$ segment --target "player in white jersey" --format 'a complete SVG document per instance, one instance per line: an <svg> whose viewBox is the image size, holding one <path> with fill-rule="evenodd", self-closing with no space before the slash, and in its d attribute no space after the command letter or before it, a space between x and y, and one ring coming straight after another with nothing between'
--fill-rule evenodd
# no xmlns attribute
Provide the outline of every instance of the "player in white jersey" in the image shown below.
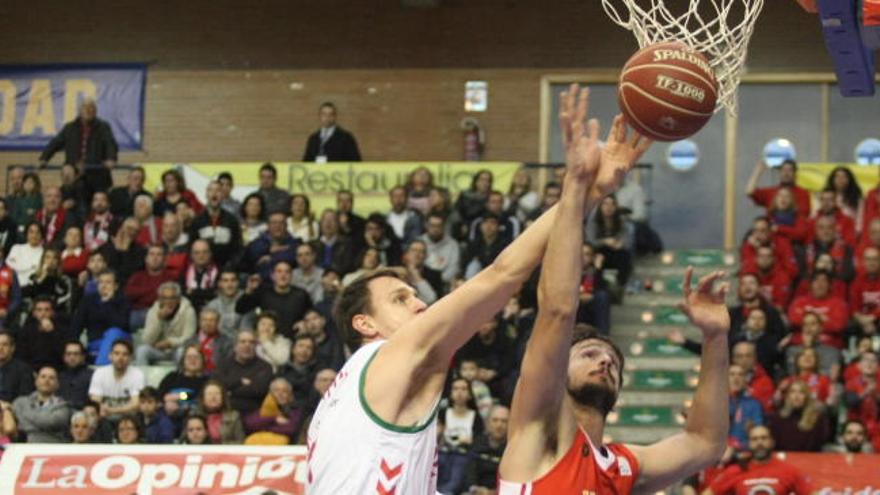
<svg viewBox="0 0 880 495"><path fill-rule="evenodd" d="M315 414L308 433L309 467L307 493L311 495L360 495L365 494L434 495L436 491L436 410L452 356L481 326L496 314L529 276L542 258L558 210L552 207L500 254L492 264L454 291L429 307L417 298L415 290L394 270L383 270L367 274L344 289L337 302L336 322L352 344L365 344L352 355L324 396ZM635 162L647 148L649 140L625 139L624 121L617 118L599 155L582 148L566 154L568 170L585 168L592 172L572 174L571 180L580 181L589 205L595 205L606 194L616 189ZM586 116L586 96L584 92L581 103ZM596 130L598 124L591 122L590 128Z"/></svg>

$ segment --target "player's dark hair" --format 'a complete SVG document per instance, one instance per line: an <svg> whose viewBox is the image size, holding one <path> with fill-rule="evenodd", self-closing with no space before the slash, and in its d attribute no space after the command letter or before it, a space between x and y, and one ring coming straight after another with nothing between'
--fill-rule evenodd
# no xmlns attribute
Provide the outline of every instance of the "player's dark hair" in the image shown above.
<svg viewBox="0 0 880 495"><path fill-rule="evenodd" d="M590 340L595 340L603 342L612 348L619 361L619 369L621 380L625 363L623 354L619 347L608 337L600 333L596 328L586 324L578 324L574 327L571 344L572 347L583 341Z"/></svg>
<svg viewBox="0 0 880 495"><path fill-rule="evenodd" d="M405 281L405 277L397 270L389 268L382 268L366 273L344 288L338 297L334 310L334 318L340 331L351 349L356 349L362 344L362 336L353 326L353 318L359 314L370 314L373 310L371 302L370 281L385 277L395 278L399 280Z"/></svg>

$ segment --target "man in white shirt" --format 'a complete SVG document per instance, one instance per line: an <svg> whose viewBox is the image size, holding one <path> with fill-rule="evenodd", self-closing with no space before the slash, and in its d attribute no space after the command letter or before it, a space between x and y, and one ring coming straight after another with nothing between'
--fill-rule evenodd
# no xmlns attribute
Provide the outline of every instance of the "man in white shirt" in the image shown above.
<svg viewBox="0 0 880 495"><path fill-rule="evenodd" d="M422 219L418 212L407 207L407 194L406 189L402 186L395 186L389 193L389 198L391 206L391 210L386 216L387 223L391 227L395 234L404 244L408 244L422 233Z"/></svg>
<svg viewBox="0 0 880 495"><path fill-rule="evenodd" d="M132 345L128 340L118 339L113 343L110 354L111 365L98 367L93 374L89 388L89 398L100 405L100 416L105 418L116 419L122 415L138 412L138 395L145 385L145 378L143 373L140 369L130 366L133 350Z"/></svg>
<svg viewBox="0 0 880 495"><path fill-rule="evenodd" d="M441 277L444 283L448 285L460 274L460 267L461 249L456 240L446 234L446 220L443 215L436 213L428 214L426 225L426 233L419 238L425 242L427 249L427 257L424 264L430 268L441 272Z"/></svg>

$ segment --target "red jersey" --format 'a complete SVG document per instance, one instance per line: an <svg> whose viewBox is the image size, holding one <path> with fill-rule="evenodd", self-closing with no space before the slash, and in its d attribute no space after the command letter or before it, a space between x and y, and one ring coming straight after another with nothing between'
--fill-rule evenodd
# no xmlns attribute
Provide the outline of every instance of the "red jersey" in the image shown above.
<svg viewBox="0 0 880 495"><path fill-rule="evenodd" d="M880 318L880 276L872 277L864 273L858 275L852 283L850 287L849 302L851 311L866 314L870 314Z"/></svg>
<svg viewBox="0 0 880 495"><path fill-rule="evenodd" d="M809 191L796 185L791 185L790 188L799 214L808 217L811 211L810 203L811 197ZM759 188L754 190L750 195L754 203L767 209L772 205L773 200L781 186L772 186L774 187Z"/></svg>
<svg viewBox="0 0 880 495"><path fill-rule="evenodd" d="M880 246L874 244L867 237L867 233L863 233L862 237L862 241L857 245L854 251L853 258L854 267L857 273L861 273L863 270L863 262L862 260L865 250L870 247L880 250Z"/></svg>
<svg viewBox="0 0 880 495"><path fill-rule="evenodd" d="M786 308L791 300L792 294L792 280L788 273L775 265L769 272L765 273L758 271L755 272L758 278L761 292L765 300L769 301L775 306L782 308Z"/></svg>
<svg viewBox="0 0 880 495"><path fill-rule="evenodd" d="M15 272L7 265L3 264L0 268L0 309L7 310L12 300L12 291L15 284Z"/></svg>
<svg viewBox="0 0 880 495"><path fill-rule="evenodd" d="M835 221L835 230L837 239L841 240L849 246L854 246L856 243L856 233L855 222L852 217L848 216L839 209L835 209L833 215L829 214L829 216L833 216ZM815 239L815 224L817 219L824 214L819 213L808 220L807 230L806 243L812 243Z"/></svg>
<svg viewBox="0 0 880 495"><path fill-rule="evenodd" d="M499 495L563 495L630 494L639 474L638 461L634 454L622 444L611 444L596 448L583 431L579 429L569 450L548 473L534 481L526 483L516 483L499 480Z"/></svg>
<svg viewBox="0 0 880 495"><path fill-rule="evenodd" d="M729 466L711 483L710 488L715 495L784 495L788 494L807 495L811 493L811 487L807 477L795 467L776 458L772 458L764 463L750 461L744 470L739 464L733 464Z"/></svg>
<svg viewBox="0 0 880 495"><path fill-rule="evenodd" d="M880 185L867 193L864 200L864 210L862 219L861 232L865 235L869 228L871 221L875 218L880 217Z"/></svg>
<svg viewBox="0 0 880 495"><path fill-rule="evenodd" d="M773 409L773 398L775 391L775 386L773 381L760 364L755 364L748 385L747 390L750 395L761 403L764 412L771 412Z"/></svg>
<svg viewBox="0 0 880 495"><path fill-rule="evenodd" d="M778 235L772 236L771 246L774 252L775 264L788 273L793 278L798 278L800 271L795 254L790 242L787 238ZM756 259L757 255L756 248L749 241L743 243L740 252L740 261L745 271L753 271L757 269Z"/></svg>
<svg viewBox="0 0 880 495"><path fill-rule="evenodd" d="M830 293L832 297L848 301L849 299L849 292L846 283L838 278L832 279ZM803 296L808 296L810 293L810 286L811 282L809 278L805 278L798 283L794 292L793 297L796 298Z"/></svg>
<svg viewBox="0 0 880 495"><path fill-rule="evenodd" d="M780 383L778 387L781 391L787 389L795 380L799 380L807 384L813 397L823 403L828 399L831 391L831 382L829 377L815 373L807 373L796 376L790 376L783 379Z"/></svg>
<svg viewBox="0 0 880 495"><path fill-rule="evenodd" d="M844 300L832 296L821 299L817 299L809 295L797 297L791 304L788 313L791 325L799 329L802 324L804 315L808 312L816 313L823 321L822 342L839 349L843 349L843 333L849 319L849 312L847 304Z"/></svg>

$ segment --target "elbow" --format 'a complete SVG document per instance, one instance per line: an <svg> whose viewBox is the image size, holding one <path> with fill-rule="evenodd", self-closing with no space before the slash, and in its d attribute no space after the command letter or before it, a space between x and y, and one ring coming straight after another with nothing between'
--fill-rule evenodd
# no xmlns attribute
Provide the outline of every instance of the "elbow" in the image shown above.
<svg viewBox="0 0 880 495"><path fill-rule="evenodd" d="M538 289L538 305L541 312L551 319L556 320L563 320L573 318L577 312L579 304L579 298L573 293L562 294L543 285Z"/></svg>

